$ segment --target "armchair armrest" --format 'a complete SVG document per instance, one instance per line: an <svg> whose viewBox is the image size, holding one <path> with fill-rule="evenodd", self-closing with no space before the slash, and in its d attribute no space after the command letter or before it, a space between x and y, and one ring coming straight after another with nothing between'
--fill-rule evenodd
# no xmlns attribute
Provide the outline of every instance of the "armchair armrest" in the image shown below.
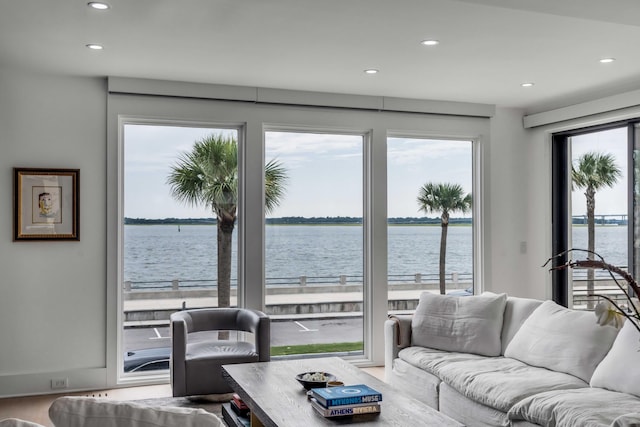
<svg viewBox="0 0 640 427"><path fill-rule="evenodd" d="M254 334L256 350L259 356L259 361L270 361L270 319L267 315L260 311L247 309L239 312L237 321L239 329L250 332Z"/></svg>
<svg viewBox="0 0 640 427"><path fill-rule="evenodd" d="M390 378L393 365L393 360L397 358L399 351L404 348L410 346L411 342L411 321L414 315L410 314L399 314L397 315L389 315L388 321L387 319L384 324L385 344L385 376L388 382Z"/></svg>
<svg viewBox="0 0 640 427"><path fill-rule="evenodd" d="M183 393L178 395L183 396L186 392L186 371L185 364L188 328L190 317L186 312L178 312L171 315L171 353L170 357L172 390L176 393Z"/></svg>

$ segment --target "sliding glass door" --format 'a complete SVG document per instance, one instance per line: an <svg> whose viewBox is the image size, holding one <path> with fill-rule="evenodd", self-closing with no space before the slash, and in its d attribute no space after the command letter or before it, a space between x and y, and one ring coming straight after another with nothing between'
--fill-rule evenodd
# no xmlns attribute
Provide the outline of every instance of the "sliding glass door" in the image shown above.
<svg viewBox="0 0 640 427"><path fill-rule="evenodd" d="M572 250L561 262L586 259L603 259L607 262L633 274L639 271L633 267L637 259L638 238L634 236L634 224L638 223L637 209L638 185L637 169L633 163L635 123L619 123L611 125L554 135L554 218L553 237L555 254ZM558 301L570 307L593 310L600 294L622 301L623 295L606 271L572 269L554 273L554 293Z"/></svg>

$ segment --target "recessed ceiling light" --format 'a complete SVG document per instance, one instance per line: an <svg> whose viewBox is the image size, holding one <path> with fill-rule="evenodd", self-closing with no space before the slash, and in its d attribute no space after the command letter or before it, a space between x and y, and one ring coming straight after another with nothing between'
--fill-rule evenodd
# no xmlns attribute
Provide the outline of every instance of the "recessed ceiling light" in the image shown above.
<svg viewBox="0 0 640 427"><path fill-rule="evenodd" d="M611 63L615 61L615 58L603 58L598 61L601 63Z"/></svg>
<svg viewBox="0 0 640 427"><path fill-rule="evenodd" d="M428 39L429 40L425 40L421 41L421 44L425 46L434 46L439 44L439 42L438 40Z"/></svg>
<svg viewBox="0 0 640 427"><path fill-rule="evenodd" d="M526 82L521 84L522 87L530 87L534 86L534 83L530 82Z"/></svg>
<svg viewBox="0 0 640 427"><path fill-rule="evenodd" d="M363 71L367 74L376 74L380 71L376 69L367 69Z"/></svg>
<svg viewBox="0 0 640 427"><path fill-rule="evenodd" d="M93 50L101 50L105 48L101 45L97 44L87 44L86 47Z"/></svg>
<svg viewBox="0 0 640 427"><path fill-rule="evenodd" d="M89 2L87 5L92 8L100 10L105 10L110 8L110 7L107 3L97 2Z"/></svg>

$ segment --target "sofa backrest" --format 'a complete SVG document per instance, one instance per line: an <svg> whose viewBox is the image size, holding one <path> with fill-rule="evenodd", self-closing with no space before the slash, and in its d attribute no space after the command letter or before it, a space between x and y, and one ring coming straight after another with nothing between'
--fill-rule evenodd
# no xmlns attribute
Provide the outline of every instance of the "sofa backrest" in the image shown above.
<svg viewBox="0 0 640 427"><path fill-rule="evenodd" d="M176 426L185 427L224 427L225 423L217 416L202 409L165 406L149 406L131 401L118 401L105 398L97 398L77 396L64 396L56 399L49 408L49 417L56 427L172 427Z"/></svg>
<svg viewBox="0 0 640 427"><path fill-rule="evenodd" d="M509 296L507 298L504 312L501 338L502 350L501 354L503 355L506 348L523 323L531 314L535 309L544 302L541 300Z"/></svg>

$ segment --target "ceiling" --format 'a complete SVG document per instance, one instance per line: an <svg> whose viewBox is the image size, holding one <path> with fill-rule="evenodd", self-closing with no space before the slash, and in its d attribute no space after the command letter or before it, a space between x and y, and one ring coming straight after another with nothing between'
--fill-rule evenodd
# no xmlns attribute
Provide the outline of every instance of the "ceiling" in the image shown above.
<svg viewBox="0 0 640 427"><path fill-rule="evenodd" d="M1 0L0 5L0 66L79 76L119 76L301 90L483 103L516 108L532 113L640 88L640 3L636 0L421 0L105 0L112 7L104 12L87 7L87 0ZM419 43L426 39L438 39L441 44L427 48ZM101 52L87 49L88 42L105 45ZM600 58L615 57L614 63L600 64ZM366 75L364 69L379 69L379 74ZM523 82L534 82L534 87L522 88Z"/></svg>

